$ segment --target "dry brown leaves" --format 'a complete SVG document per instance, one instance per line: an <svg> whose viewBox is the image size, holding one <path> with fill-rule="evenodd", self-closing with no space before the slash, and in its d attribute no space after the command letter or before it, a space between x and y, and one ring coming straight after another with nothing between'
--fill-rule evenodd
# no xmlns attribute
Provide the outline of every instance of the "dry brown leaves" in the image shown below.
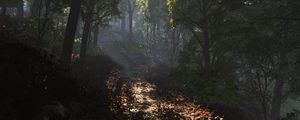
<svg viewBox="0 0 300 120"><path fill-rule="evenodd" d="M116 70L111 73L111 77L108 78L106 84L112 95L111 99L113 100L111 107L118 107L115 109L121 109L124 115L128 116L128 119L134 119L135 115L139 113L143 113L143 119L153 119L157 120L166 118L161 117L164 111L169 111L175 115L179 115L178 119L179 118L185 120L223 120L222 117L216 115L208 109L204 107L198 105L193 102L186 102L186 97L180 94L176 95L174 100L174 98L170 100L165 100L159 99L152 94L156 91L156 86L138 78L134 78L135 80L120 81L121 76L120 71ZM121 85L118 85L118 82L121 82ZM172 114L169 115L172 116Z"/></svg>

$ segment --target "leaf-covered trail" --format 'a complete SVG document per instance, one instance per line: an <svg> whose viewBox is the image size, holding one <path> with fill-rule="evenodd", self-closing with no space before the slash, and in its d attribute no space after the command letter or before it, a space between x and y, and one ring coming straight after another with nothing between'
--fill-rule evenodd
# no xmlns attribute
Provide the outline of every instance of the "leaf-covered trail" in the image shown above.
<svg viewBox="0 0 300 120"><path fill-rule="evenodd" d="M208 109L191 102L187 102L182 95L177 95L173 98L168 98L162 99L156 96L157 89L156 85L150 83L143 79L138 77L134 78L130 78L130 80L122 81L120 76L116 77L121 72L115 71L112 76L107 81L107 85L112 95L111 99L113 101L111 105L112 110L117 109L121 110L120 113L127 117L126 119L138 120L138 119L161 120L220 120L224 119L214 114Z"/></svg>

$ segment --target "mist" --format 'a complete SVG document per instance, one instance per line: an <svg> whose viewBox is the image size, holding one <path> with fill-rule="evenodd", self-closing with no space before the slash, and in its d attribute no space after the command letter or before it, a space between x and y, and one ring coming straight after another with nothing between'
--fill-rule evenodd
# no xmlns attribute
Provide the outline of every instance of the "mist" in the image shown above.
<svg viewBox="0 0 300 120"><path fill-rule="evenodd" d="M300 114L300 72L300 41L300 19L298 13L300 9L300 1L294 0L199 0L0 0L0 120L7 120L144 120L270 120L300 120Z"/></svg>

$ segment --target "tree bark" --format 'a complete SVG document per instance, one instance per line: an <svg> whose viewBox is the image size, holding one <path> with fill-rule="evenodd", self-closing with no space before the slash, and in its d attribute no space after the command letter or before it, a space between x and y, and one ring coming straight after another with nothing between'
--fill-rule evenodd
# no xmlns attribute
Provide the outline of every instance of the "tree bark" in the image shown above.
<svg viewBox="0 0 300 120"><path fill-rule="evenodd" d="M2 10L1 15L5 15L7 10L7 6L2 6Z"/></svg>
<svg viewBox="0 0 300 120"><path fill-rule="evenodd" d="M282 96L284 81L280 79L278 79L275 84L273 96L271 106L272 106L271 111L271 113L270 120L280 120L280 112L281 108Z"/></svg>
<svg viewBox="0 0 300 120"><path fill-rule="evenodd" d="M172 59L171 63L174 65L176 61L176 54L175 56L176 52L176 41L175 43L176 39L175 41L176 37L175 39L176 34L175 36L176 32L175 28L171 30L171 45L172 55Z"/></svg>
<svg viewBox="0 0 300 120"><path fill-rule="evenodd" d="M129 37L128 35L130 41L131 39L132 41L133 33L133 12L134 12L132 4L130 1L131 0L128 0L128 13L129 27L128 25L129 29Z"/></svg>
<svg viewBox="0 0 300 120"><path fill-rule="evenodd" d="M98 42L99 29L99 26L97 24L96 27L94 31L94 38L93 42L96 46Z"/></svg>
<svg viewBox="0 0 300 120"><path fill-rule="evenodd" d="M210 68L210 52L209 48L210 50L209 43L210 42L209 37L208 26L206 22L203 29L203 49L202 47L203 51L204 67L205 72L208 72Z"/></svg>
<svg viewBox="0 0 300 120"><path fill-rule="evenodd" d="M63 46L63 50L61 55L61 59L62 63L66 65L70 65L71 61L71 57L73 49L74 40L77 26L78 19L81 6L81 0L72 0L71 3L71 7L67 25L65 35Z"/></svg>
<svg viewBox="0 0 300 120"><path fill-rule="evenodd" d="M133 34L133 14L131 11L129 14L129 40L132 40Z"/></svg>
<svg viewBox="0 0 300 120"><path fill-rule="evenodd" d="M25 1L21 0L20 4L18 6L17 11L17 15L18 19L22 19L24 16L24 2Z"/></svg>
<svg viewBox="0 0 300 120"><path fill-rule="evenodd" d="M85 63L86 55L87 50L88 46L89 37L91 32L92 23L93 21L92 22L93 17L93 13L95 5L94 6L95 1L93 0L89 0L91 1L87 1L89 2L89 6L86 11L87 11L84 17L84 24L82 37L82 41L80 49L80 61L83 65Z"/></svg>
<svg viewBox="0 0 300 120"><path fill-rule="evenodd" d="M88 40L91 28L91 19L89 18L88 17L85 21L83 30L82 41L80 49L80 59L83 64L85 61L87 48L88 44Z"/></svg>
<svg viewBox="0 0 300 120"><path fill-rule="evenodd" d="M283 98L283 89L285 81L283 80L285 79L284 75L280 74L285 70L286 60L287 58L285 53L280 53L280 64L278 69L279 71L279 75L280 76L276 77L275 85L273 93L273 99L272 97L270 120L280 120L281 102L282 104Z"/></svg>
<svg viewBox="0 0 300 120"><path fill-rule="evenodd" d="M29 16L34 17L39 15L39 5L41 1L42 0L33 0L32 3L30 10L31 15Z"/></svg>
<svg viewBox="0 0 300 120"><path fill-rule="evenodd" d="M122 16L121 19L121 29L123 33L125 30L126 23L124 22L126 21L125 18L127 16Z"/></svg>
<svg viewBox="0 0 300 120"><path fill-rule="evenodd" d="M203 54L202 58L203 62L204 74L206 74L209 78L209 74L208 74L210 70L210 61L211 63L210 58L211 60L210 52L210 48L209 27L210 27L209 24L209 19L208 14L209 8L207 8L208 4L207 1L202 0L204 1L201 1L203 6L202 6L201 10L202 9L203 21L202 20L203 24L201 26L203 29L203 40L202 45L200 44L202 47Z"/></svg>

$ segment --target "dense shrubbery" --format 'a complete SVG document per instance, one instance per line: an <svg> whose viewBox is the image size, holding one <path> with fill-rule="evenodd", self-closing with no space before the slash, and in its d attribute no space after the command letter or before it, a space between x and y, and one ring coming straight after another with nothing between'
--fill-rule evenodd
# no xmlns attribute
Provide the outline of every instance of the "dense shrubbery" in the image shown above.
<svg viewBox="0 0 300 120"><path fill-rule="evenodd" d="M96 44L89 44L87 52L87 55L93 56L97 56L101 55L102 51L102 49L100 45ZM81 38L76 38L75 41L73 51L75 53L80 53L81 42Z"/></svg>
<svg viewBox="0 0 300 120"><path fill-rule="evenodd" d="M53 55L49 55L46 51L21 44L15 43L8 43L1 41L0 44L0 55L2 56L0 62L1 69L0 70L0 78L1 82L0 86L1 90L1 113L0 118L4 120L16 117L19 119L31 119L38 116L42 113L44 107L57 101L67 107L68 107L71 100L78 95L79 88L77 86L74 79L71 78L71 74L59 65L55 60Z"/></svg>
<svg viewBox="0 0 300 120"><path fill-rule="evenodd" d="M78 119L113 119L113 114L108 106L110 101L108 92L106 91L105 81L108 77L113 69L122 69L119 65L113 62L109 57L105 56L87 57L87 64L83 65L75 62L72 68L72 72L60 65L53 55L47 53L47 51L17 43L9 43L0 41L0 55L3 56L0 60L0 91L1 89L0 96L1 97L0 104L0 119L6 120L11 119L11 120L30 119L41 119L41 117L49 116L54 119L62 119L63 116L65 120L70 117Z"/></svg>
<svg viewBox="0 0 300 120"><path fill-rule="evenodd" d="M33 47L37 41L33 34L27 34L32 28L20 27L20 25L26 25L26 20L20 21L6 17L0 17L0 25L2 26L0 29L0 55L2 56L0 60L0 99L0 119L7 120L41 119L47 116L56 119L80 118L84 119L88 117L95 119L110 119L111 115L112 114L107 106L109 100L107 99L108 95L105 91L104 81L109 74L111 69L115 67L120 68L117 64L113 62L108 56L87 57L88 64L84 65L75 62L71 72L68 68L60 64L55 54L49 54L52 47L52 53L59 54L61 47L59 42L47 43L46 49L42 49L37 47ZM100 55L100 46L93 46L91 50L89 51L90 55ZM89 115L85 115L88 111ZM24 35L25 37L19 36Z"/></svg>

